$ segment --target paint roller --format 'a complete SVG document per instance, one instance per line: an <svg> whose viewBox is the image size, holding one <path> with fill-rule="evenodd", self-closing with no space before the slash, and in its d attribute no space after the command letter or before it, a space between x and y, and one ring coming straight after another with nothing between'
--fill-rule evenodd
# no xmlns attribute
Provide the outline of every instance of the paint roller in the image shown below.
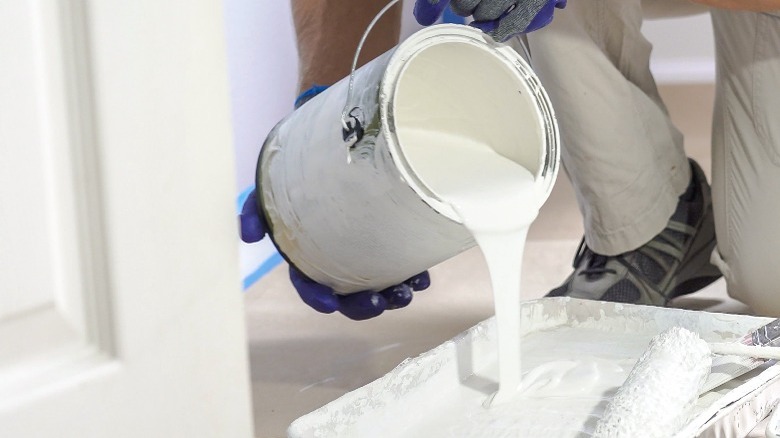
<svg viewBox="0 0 780 438"><path fill-rule="evenodd" d="M712 354L733 355L764 359L780 359L780 348L773 348L780 340L780 318L752 332L738 343L707 343L695 333L680 327L674 327L663 332L652 339L648 347L630 373L623 385L618 389L597 425L593 437L598 438L636 437L663 438L672 436L688 423L700 394L760 365L764 361L752 360L724 379L717 380L715 386L710 382L706 385L712 364Z"/></svg>

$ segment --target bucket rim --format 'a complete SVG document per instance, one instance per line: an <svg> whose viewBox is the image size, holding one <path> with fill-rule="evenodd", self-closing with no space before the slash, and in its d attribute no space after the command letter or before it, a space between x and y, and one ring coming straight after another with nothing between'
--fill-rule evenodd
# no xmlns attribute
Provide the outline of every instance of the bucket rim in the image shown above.
<svg viewBox="0 0 780 438"><path fill-rule="evenodd" d="M498 43L481 31L469 26L453 24L441 24L422 29L408 38L397 47L388 63L380 84L380 95L386 97L380 100L379 114L381 123L386 129L380 130L387 144L390 155L403 180L431 207L440 214L458 223L462 223L460 216L450 204L440 198L417 176L405 156L397 135L395 116L395 104L400 80L413 59L428 48L445 43L465 43L494 55L508 67L510 72L529 90L536 107L544 144L534 174L534 188L537 193L538 207L544 204L553 188L559 170L560 156L560 138L557 120L549 97L529 63L514 49L507 43Z"/></svg>

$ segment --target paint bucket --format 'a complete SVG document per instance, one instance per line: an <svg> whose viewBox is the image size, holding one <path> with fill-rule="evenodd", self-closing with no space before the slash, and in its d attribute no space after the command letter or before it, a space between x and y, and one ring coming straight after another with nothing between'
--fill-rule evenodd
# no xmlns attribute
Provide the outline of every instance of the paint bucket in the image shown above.
<svg viewBox="0 0 780 438"><path fill-rule="evenodd" d="M346 77L289 115L271 131L261 151L257 171L258 202L268 224L272 238L283 257L310 278L343 294L367 290L379 290L399 283L475 245L474 241L455 211L426 186L424 178L415 171L415 161L404 153L404 139L396 129L403 124L422 124L428 129L446 128L447 133L484 140L500 154L527 168L534 175L539 205L528 206L537 210L548 196L557 175L559 159L559 137L557 124L549 99L529 65L511 45L499 44L477 29L459 25L438 25L421 30L393 49L353 72L353 82Z"/></svg>

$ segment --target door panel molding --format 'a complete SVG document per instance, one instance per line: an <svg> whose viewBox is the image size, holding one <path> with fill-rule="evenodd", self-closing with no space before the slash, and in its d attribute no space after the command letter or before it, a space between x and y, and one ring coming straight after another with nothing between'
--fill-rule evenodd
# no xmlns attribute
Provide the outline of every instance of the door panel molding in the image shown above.
<svg viewBox="0 0 780 438"><path fill-rule="evenodd" d="M2 50L32 50L35 56L29 57L31 77L0 84L0 97L9 96L30 100L23 103L33 117L18 116L21 122L0 129L0 141L29 137L22 130L38 129L34 144L7 144L0 149L0 159L9 160L13 166L15 148L39 148L44 179L38 186L45 199L30 199L29 211L46 213L48 241L43 245L49 256L42 267L53 272L52 282L41 284L31 277L24 286L32 289L42 287L52 289L34 292L46 298L44 302L0 314L0 405L19 405L19 397L31 397L55 382L61 383L89 372L117 357L111 306L111 280L108 267L98 131L91 76L90 48L87 29L88 9L85 1L75 0L50 1L37 0L29 2L5 2L0 8L0 26L12 33L30 35L29 39L18 42L30 47L15 48L0 45L0 58L8 59Z"/></svg>

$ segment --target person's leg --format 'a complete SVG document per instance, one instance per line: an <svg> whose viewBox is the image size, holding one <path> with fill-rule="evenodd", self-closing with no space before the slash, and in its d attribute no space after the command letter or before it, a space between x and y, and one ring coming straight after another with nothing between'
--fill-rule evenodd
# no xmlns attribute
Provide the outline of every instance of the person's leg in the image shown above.
<svg viewBox="0 0 780 438"><path fill-rule="evenodd" d="M641 0L594 0L569 2L568 7L558 13L549 27L529 35L534 67L550 95L560 123L564 167L573 181L585 225L586 242L595 252L606 255L617 255L640 247L664 229L678 202L678 196L686 189L691 175L683 147L683 137L673 125L661 100L649 68L651 45L641 34L642 10Z"/></svg>
<svg viewBox="0 0 780 438"><path fill-rule="evenodd" d="M716 101L713 125L713 192L718 245L712 259L722 270L727 280L729 295L748 304L758 314L780 316L780 182L780 14L741 12L719 10L712 13L716 37L717 71Z"/></svg>
<svg viewBox="0 0 780 438"><path fill-rule="evenodd" d="M315 85L330 85L340 80L348 75L358 43L371 20L387 4L389 0L291 0L294 22L297 36L299 57L299 91L303 91ZM397 44L399 39L401 14L403 2L399 2L382 17L370 34L362 51L359 61L359 66L379 56Z"/></svg>
<svg viewBox="0 0 780 438"><path fill-rule="evenodd" d="M673 125L661 100L649 68L650 45L641 34L642 4L641 0L594 0L574 2L558 14L551 26L529 36L534 67L550 95L560 123L563 164L573 183L585 224L585 243L575 256L574 271L564 283L547 295L660 305L679 295L696 291L721 276L708 260L715 241L709 186L699 166L687 160L682 145L682 136Z"/></svg>

